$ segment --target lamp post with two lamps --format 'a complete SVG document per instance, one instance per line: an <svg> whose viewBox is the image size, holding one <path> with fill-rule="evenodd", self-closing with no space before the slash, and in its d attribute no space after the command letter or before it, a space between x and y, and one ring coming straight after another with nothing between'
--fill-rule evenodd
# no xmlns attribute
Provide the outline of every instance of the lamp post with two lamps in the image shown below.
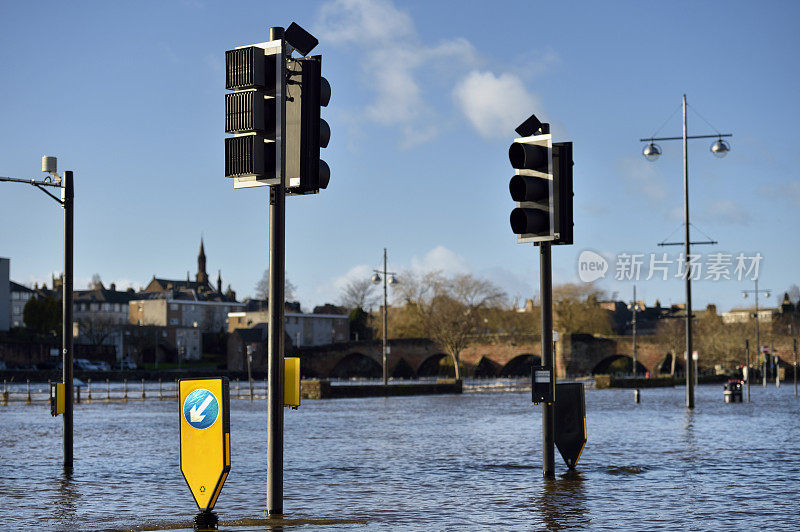
<svg viewBox="0 0 800 532"><path fill-rule="evenodd" d="M755 285L754 290L742 290L742 297L747 298L749 294L754 294L755 298L755 311L754 315L755 321L756 348L763 358L762 377L763 383L763 387L767 387L767 357L765 352L764 354L760 343L759 310L759 294L763 293L767 298L771 297L771 289L763 289L759 290L758 285L758 279L754 279ZM750 380L749 375L749 367L748 370L748 385Z"/></svg>
<svg viewBox="0 0 800 532"><path fill-rule="evenodd" d="M694 393L695 370L694 365L690 359L693 353L692 344L692 302L691 297L690 248L691 244L706 244L717 243L712 241L702 242L690 242L689 206L688 165L688 139L713 138L717 139L710 148L711 153L721 159L731 150L729 144L722 137L731 137L733 134L725 134L689 136L687 132L687 104L685 93L682 99L683 123L683 135L679 137L667 137L657 138L653 136L639 140L643 142L648 142L642 152L646 159L652 162L658 159L662 152L660 146L655 141L683 140L683 178L684 200L684 243L663 243L658 245L684 245L686 308L686 358L686 407L693 410L695 404Z"/></svg>
<svg viewBox="0 0 800 532"><path fill-rule="evenodd" d="M387 251L384 247L383 260L383 270L373 270L374 272L371 279L374 284L379 284L383 281L383 326L382 349L382 376L384 386L388 384L388 374L387 359L388 347L387 343L388 333L388 291L387 284L395 285L399 283L394 272L387 272Z"/></svg>

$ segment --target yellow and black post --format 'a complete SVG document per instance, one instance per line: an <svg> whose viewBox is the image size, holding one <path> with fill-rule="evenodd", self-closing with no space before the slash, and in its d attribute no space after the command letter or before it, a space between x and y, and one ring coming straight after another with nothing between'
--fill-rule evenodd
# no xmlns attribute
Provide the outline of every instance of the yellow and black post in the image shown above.
<svg viewBox="0 0 800 532"><path fill-rule="evenodd" d="M230 445L229 382L226 377L216 378L185 379L179 380L179 396L180 468L200 512L195 518L194 525L195 530L217 530L217 517L213 509L230 470Z"/></svg>

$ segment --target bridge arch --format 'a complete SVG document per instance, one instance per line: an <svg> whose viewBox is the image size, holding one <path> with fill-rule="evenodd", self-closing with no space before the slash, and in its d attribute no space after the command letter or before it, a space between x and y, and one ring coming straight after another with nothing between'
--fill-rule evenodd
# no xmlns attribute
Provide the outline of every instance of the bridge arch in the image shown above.
<svg viewBox="0 0 800 532"><path fill-rule="evenodd" d="M529 353L525 353L517 356L512 359L499 371L498 376L503 377L531 376L531 367L534 365L541 365L541 357Z"/></svg>
<svg viewBox="0 0 800 532"><path fill-rule="evenodd" d="M443 353L437 353L424 359L419 366L416 373L418 377L453 377L455 374L452 361L449 356Z"/></svg>
<svg viewBox="0 0 800 532"><path fill-rule="evenodd" d="M672 370L672 361L673 353L670 352L665 355L658 364L654 368L657 373L666 374L670 374ZM684 374L684 365L680 359L680 357L675 359L675 374Z"/></svg>
<svg viewBox="0 0 800 532"><path fill-rule="evenodd" d="M359 352L354 352L347 355L337 362L335 366L330 370L329 378L369 378L374 379L382 377L382 366L372 358Z"/></svg>
<svg viewBox="0 0 800 532"><path fill-rule="evenodd" d="M390 372L389 377L397 379L414 379L416 375L412 367L404 358L400 358Z"/></svg>
<svg viewBox="0 0 800 532"><path fill-rule="evenodd" d="M500 365L489 358L485 355L483 355L475 366L473 374L475 378L492 378L497 376L501 368Z"/></svg>
<svg viewBox="0 0 800 532"><path fill-rule="evenodd" d="M593 374L631 374L633 367L633 358L629 356L617 354L608 356L599 361L594 367L591 372ZM637 359L636 365L637 369L637 374L643 375L650 370Z"/></svg>

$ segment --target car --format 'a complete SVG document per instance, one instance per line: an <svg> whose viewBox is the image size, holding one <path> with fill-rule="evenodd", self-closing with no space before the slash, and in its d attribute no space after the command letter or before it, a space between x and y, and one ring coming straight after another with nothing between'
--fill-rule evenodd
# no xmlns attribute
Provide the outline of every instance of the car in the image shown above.
<svg viewBox="0 0 800 532"><path fill-rule="evenodd" d="M82 358L78 358L74 360L74 369L81 371L96 371L102 369L96 364L98 363Z"/></svg>
<svg viewBox="0 0 800 532"><path fill-rule="evenodd" d="M137 369L137 367L136 363L129 359L127 359L120 361L116 366L123 370L133 370Z"/></svg>
<svg viewBox="0 0 800 532"><path fill-rule="evenodd" d="M94 362L96 366L99 371L109 371L111 370L111 366L109 362L103 361L94 361Z"/></svg>

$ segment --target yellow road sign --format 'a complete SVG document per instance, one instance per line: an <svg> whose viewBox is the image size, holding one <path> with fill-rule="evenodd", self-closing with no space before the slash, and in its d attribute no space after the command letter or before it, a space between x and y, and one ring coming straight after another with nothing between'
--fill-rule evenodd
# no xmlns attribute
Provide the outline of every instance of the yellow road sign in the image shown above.
<svg viewBox="0 0 800 532"><path fill-rule="evenodd" d="M226 377L183 380L179 380L180 446L180 469L200 511L209 511L213 509L230 469L230 428L229 405L229 382Z"/></svg>

